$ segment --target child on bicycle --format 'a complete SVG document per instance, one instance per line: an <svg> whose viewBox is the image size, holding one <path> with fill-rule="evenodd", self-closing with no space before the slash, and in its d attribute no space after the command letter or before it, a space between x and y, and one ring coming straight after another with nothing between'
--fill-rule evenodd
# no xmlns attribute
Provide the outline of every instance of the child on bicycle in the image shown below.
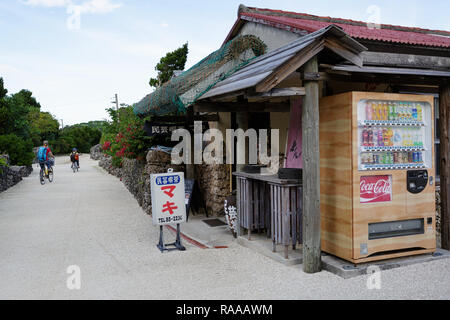
<svg viewBox="0 0 450 320"><path fill-rule="evenodd" d="M72 164L76 164L78 169L79 167L80 169L79 160L79 153L78 153L76 148L73 148L72 153L71 152L70 157Z"/></svg>

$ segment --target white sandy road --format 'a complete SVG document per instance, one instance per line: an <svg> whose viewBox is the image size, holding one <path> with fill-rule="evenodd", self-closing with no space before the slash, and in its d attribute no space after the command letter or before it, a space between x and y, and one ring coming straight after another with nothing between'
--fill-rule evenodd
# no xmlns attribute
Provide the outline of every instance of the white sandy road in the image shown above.
<svg viewBox="0 0 450 320"><path fill-rule="evenodd" d="M187 250L183 252L160 253L156 246L159 234L157 228L152 225L151 218L143 213L135 200L118 179L104 172L87 156L83 156L80 161L81 171L75 174L71 170L67 157L56 159L55 182L40 186L36 166L32 175L14 187L0 194L0 299L232 299L450 299L450 261L448 259L381 272L381 290L367 290L367 276L345 280L325 271L312 275L303 273L300 266L284 266L231 241L229 249L201 249L184 242ZM67 286L67 268L72 265L78 265L81 271L81 289L69 290Z"/></svg>

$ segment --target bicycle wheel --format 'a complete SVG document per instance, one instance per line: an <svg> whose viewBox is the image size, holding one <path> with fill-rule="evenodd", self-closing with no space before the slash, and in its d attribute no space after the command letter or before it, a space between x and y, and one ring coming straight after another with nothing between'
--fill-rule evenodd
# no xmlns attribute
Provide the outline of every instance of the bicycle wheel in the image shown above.
<svg viewBox="0 0 450 320"><path fill-rule="evenodd" d="M41 168L40 172L39 177L41 185L44 185L45 184L44 173L44 172Z"/></svg>
<svg viewBox="0 0 450 320"><path fill-rule="evenodd" d="M48 170L48 178L49 182L53 182L54 175L53 174L53 170L52 168Z"/></svg>
<svg viewBox="0 0 450 320"><path fill-rule="evenodd" d="M74 173L75 173L76 169L76 167L74 163L72 163L72 166L71 166Z"/></svg>

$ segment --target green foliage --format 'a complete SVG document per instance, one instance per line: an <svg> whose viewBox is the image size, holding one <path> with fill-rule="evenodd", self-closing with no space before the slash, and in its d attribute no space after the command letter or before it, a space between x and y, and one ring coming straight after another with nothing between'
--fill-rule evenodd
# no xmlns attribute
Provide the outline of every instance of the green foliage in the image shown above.
<svg viewBox="0 0 450 320"><path fill-rule="evenodd" d="M39 112L40 108L40 104L32 96L31 92L27 90L21 90L21 91L11 96L5 96L1 98L0 107L0 134L5 134L12 133L26 139L30 138L31 132L28 116L29 116L30 112Z"/></svg>
<svg viewBox="0 0 450 320"><path fill-rule="evenodd" d="M82 153L89 153L92 146L99 143L102 134L100 130L86 126L75 125L73 126L68 126L61 130L59 136L57 140L49 141L53 151L58 154L63 154L70 153L73 148L77 148L78 151Z"/></svg>
<svg viewBox="0 0 450 320"><path fill-rule="evenodd" d="M40 145L45 140L57 140L59 133L59 123L50 113L46 112L41 112L37 110L30 112L28 119L29 119L31 136L34 146Z"/></svg>
<svg viewBox="0 0 450 320"><path fill-rule="evenodd" d="M7 160L4 158L0 158L0 174L4 173L3 172L3 168L2 170L3 167L8 167Z"/></svg>
<svg viewBox="0 0 450 320"><path fill-rule="evenodd" d="M156 65L155 70L158 71L157 78L151 78L149 82L150 86L156 88L160 86L170 80L175 70L184 70L187 59L188 49L188 44L186 43L181 47L174 51L167 53L164 57L160 59L160 62Z"/></svg>
<svg viewBox="0 0 450 320"><path fill-rule="evenodd" d="M0 153L4 153L9 155L11 164L20 166L24 165L28 166L31 165L35 155L32 150L33 146L31 139L26 140L13 134L6 135L0 135Z"/></svg>
<svg viewBox="0 0 450 320"><path fill-rule="evenodd" d="M0 78L0 133L1 139L0 150L9 154L12 164L19 165L30 164L34 156L32 152L33 146L41 146L44 140L48 140L53 154L68 153L75 147L81 152L88 153L91 146L99 143L101 135L101 129L105 125L105 121L95 121L67 127L62 130L59 129L59 123L57 119L48 112L42 112L40 103L33 96L31 91L27 90L22 90L17 93L10 96L7 95L8 91L4 87L4 83L2 78Z"/></svg>
<svg viewBox="0 0 450 320"><path fill-rule="evenodd" d="M0 78L0 99L4 99L2 98L6 97L8 91L5 87L4 89L4 83L3 78Z"/></svg>
<svg viewBox="0 0 450 320"><path fill-rule="evenodd" d="M82 123L74 125L74 126L81 127L88 127L102 131L106 123L107 125L107 121L103 120L94 120L96 121L91 121L84 123Z"/></svg>
<svg viewBox="0 0 450 320"><path fill-rule="evenodd" d="M112 157L112 164L116 167L121 167L124 157L134 159L143 160L149 147L153 145L153 141L151 137L146 136L143 128L145 120L138 117L134 114L132 106L125 105L117 111L113 108L106 109L111 117L112 121L107 123L104 127L101 140L103 151Z"/></svg>

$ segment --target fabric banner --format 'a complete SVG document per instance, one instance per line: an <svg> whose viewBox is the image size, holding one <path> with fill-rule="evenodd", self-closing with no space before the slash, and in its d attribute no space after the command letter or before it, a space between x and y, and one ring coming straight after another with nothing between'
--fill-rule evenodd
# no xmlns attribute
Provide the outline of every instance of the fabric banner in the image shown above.
<svg viewBox="0 0 450 320"><path fill-rule="evenodd" d="M298 98L295 102L291 104L289 129L286 148L285 155L286 153L285 168L302 168L302 103L302 98Z"/></svg>

